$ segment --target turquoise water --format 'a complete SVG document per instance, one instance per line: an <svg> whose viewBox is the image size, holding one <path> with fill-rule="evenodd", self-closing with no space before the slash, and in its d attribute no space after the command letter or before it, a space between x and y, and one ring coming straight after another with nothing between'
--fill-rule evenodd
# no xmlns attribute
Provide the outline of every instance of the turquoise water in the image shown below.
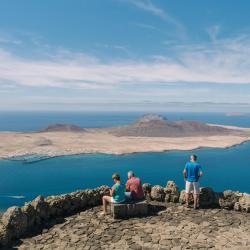
<svg viewBox="0 0 250 250"><path fill-rule="evenodd" d="M40 194L44 195L59 194L74 191L78 189L91 188L104 184L111 185L112 181L110 177L113 172L117 171L121 173L123 180L125 180L127 170L133 170L141 178L143 182L148 182L152 184L160 184L164 186L168 180L174 180L181 188L185 188L182 176L183 167L191 153L196 153L199 157L199 162L203 165L203 169L205 174L200 183L204 186L208 186L212 187L217 191L221 191L227 189L237 190L250 193L250 142L238 146L227 149L202 149L191 151L178 151L159 153L142 153L119 156L99 154L92 154L74 156L60 157L29 164L25 164L20 161L14 161L0 160L0 209L4 210L10 206L15 205L21 205L26 201L30 200ZM24 198L15 196L24 196Z"/></svg>
<svg viewBox="0 0 250 250"><path fill-rule="evenodd" d="M105 127L118 125L127 124L131 123L146 113L138 112L127 113L107 112L0 112L0 131L34 131L39 130L46 127L50 124L57 123L62 123L75 124L86 128L93 127ZM250 127L250 114L239 116L228 116L223 113L163 113L158 113L171 120L179 120L183 119L188 120L195 120L205 122L239 126L246 127Z"/></svg>

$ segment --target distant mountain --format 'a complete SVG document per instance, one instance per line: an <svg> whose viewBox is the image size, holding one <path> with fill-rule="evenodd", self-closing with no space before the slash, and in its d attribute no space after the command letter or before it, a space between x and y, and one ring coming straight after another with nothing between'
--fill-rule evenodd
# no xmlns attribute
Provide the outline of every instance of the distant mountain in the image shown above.
<svg viewBox="0 0 250 250"><path fill-rule="evenodd" d="M161 116L150 114L148 115L144 116L139 119L134 123L130 125L120 126L108 128L105 130L110 133L117 136L126 136L149 137L169 137L198 136L221 135L225 135L232 134L232 132L237 132L232 129L228 129L223 127L209 125L201 122L195 121L170 121Z"/></svg>
<svg viewBox="0 0 250 250"><path fill-rule="evenodd" d="M68 124L52 124L50 125L46 128L40 131L41 132L83 132L87 131L85 129L80 127L80 126Z"/></svg>

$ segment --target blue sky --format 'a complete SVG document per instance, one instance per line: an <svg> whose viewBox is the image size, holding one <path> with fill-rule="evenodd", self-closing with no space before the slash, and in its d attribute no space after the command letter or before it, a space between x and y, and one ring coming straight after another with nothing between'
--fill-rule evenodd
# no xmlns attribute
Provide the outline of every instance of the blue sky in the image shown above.
<svg viewBox="0 0 250 250"><path fill-rule="evenodd" d="M77 110L168 111L246 111L250 108L250 18L248 11L250 7L249 1L216 0L190 1L172 0L52 0L35 1L3 0L0 4L0 110Z"/></svg>

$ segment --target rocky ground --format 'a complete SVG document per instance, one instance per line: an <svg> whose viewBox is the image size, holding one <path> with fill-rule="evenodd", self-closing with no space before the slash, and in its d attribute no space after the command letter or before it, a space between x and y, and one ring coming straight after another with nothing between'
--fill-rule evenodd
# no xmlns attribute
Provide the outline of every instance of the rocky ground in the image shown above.
<svg viewBox="0 0 250 250"><path fill-rule="evenodd" d="M235 249L250 249L250 214L220 209L205 209L195 210L185 208L181 205L172 204L168 204L167 209L162 210L156 214L142 218L133 218L126 220L114 220L110 216L104 217L99 215L101 207L96 207L66 218L60 223L43 230L42 234L37 235L30 238L23 239L14 247L18 249L146 249Z"/></svg>

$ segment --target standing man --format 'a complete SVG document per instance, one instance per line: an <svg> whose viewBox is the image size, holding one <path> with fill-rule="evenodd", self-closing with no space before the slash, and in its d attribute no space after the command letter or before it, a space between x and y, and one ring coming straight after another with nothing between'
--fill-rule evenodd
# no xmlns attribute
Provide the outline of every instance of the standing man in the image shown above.
<svg viewBox="0 0 250 250"><path fill-rule="evenodd" d="M142 186L141 181L139 178L135 177L134 173L131 171L129 171L128 174L128 179L126 185L126 193L125 193L127 198L129 199L136 200L140 200L144 199L144 194Z"/></svg>
<svg viewBox="0 0 250 250"><path fill-rule="evenodd" d="M186 194L186 206L189 207L189 200L191 192L193 191L194 203L194 209L198 209L199 207L199 191L200 193L199 186L199 178L204 175L203 174L201 167L202 166L198 163L197 162L197 156L195 155L191 155L190 158L190 162L186 163L183 173L184 179L186 182L186 186L185 190Z"/></svg>

